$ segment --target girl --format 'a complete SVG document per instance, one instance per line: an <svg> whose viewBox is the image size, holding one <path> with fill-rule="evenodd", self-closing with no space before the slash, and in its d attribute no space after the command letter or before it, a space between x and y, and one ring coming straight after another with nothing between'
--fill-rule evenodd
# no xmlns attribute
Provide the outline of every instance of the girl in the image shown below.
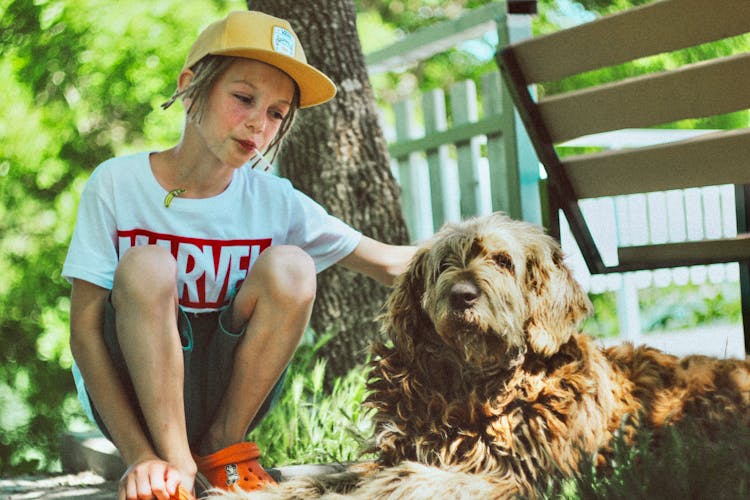
<svg viewBox="0 0 750 500"><path fill-rule="evenodd" d="M85 187L63 274L72 284L70 346L75 359L74 374L83 408L119 450L128 468L120 482L119 499L170 498L198 487L255 489L272 480L258 464L258 446L244 441L246 434L264 417L280 389L285 369L308 323L316 291L316 273L338 262L387 284L406 267L414 248L388 245L361 235L280 178L243 166L270 150L274 156L298 109L323 103L335 95L335 86L327 77L307 63L297 37L286 21L256 12L233 12L201 33L189 52L174 95L164 107L181 98L187 110L182 138L174 148L111 159L98 166Z"/></svg>

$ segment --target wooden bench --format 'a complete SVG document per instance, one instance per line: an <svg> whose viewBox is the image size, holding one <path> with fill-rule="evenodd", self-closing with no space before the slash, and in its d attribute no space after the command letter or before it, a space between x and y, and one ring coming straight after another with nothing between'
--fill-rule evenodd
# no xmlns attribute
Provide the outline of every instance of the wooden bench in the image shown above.
<svg viewBox="0 0 750 500"><path fill-rule="evenodd" d="M511 95L548 176L549 231L559 237L559 211L563 212L591 273L604 273L730 262L740 262L746 352L750 352L750 236L748 232L750 184L750 127L724 130L681 141L638 148L594 152L561 157L558 146L565 141L597 133L634 128L665 126L683 120L747 111L750 105L750 53L734 53L639 75L621 71L622 77L597 85L534 98L533 84L559 82L594 70L626 64L643 58L744 35L750 31L750 0L662 0L597 19L578 26L510 45L497 54L497 60ZM616 263L605 263L578 204L580 199L716 185L736 184L737 237L697 241L668 242L618 248ZM714 54L713 50L694 51L690 54Z"/></svg>

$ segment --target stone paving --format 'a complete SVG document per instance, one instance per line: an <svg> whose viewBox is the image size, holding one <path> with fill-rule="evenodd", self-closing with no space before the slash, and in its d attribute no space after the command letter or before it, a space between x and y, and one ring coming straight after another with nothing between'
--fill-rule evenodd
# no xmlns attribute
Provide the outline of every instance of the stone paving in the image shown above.
<svg viewBox="0 0 750 500"><path fill-rule="evenodd" d="M0 479L0 500L51 499L109 500L116 498L117 488L117 481L108 481L98 475L91 472L83 472L76 474L71 474L43 477L21 477L9 479Z"/></svg>

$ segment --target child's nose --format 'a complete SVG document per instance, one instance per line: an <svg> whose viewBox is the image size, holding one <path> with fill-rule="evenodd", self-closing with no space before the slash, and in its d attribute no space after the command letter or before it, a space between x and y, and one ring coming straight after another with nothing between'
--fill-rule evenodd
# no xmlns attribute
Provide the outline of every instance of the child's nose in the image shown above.
<svg viewBox="0 0 750 500"><path fill-rule="evenodd" d="M258 133L264 130L266 121L263 113L259 109L255 109L249 112L245 120L245 125L248 129L252 128L254 132Z"/></svg>

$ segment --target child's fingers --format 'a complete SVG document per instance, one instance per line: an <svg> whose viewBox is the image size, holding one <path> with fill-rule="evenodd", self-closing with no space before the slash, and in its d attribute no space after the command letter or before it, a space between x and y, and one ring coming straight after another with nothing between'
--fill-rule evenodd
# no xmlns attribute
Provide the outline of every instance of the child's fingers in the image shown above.
<svg viewBox="0 0 750 500"><path fill-rule="evenodd" d="M127 497L126 484L121 481L119 486L118 489L118 500L127 500Z"/></svg>
<svg viewBox="0 0 750 500"><path fill-rule="evenodd" d="M126 500L131 500L138 499L138 483L137 478L132 475L130 475L125 478L124 485L121 484L121 490L125 489L124 490Z"/></svg>
<svg viewBox="0 0 750 500"><path fill-rule="evenodd" d="M155 462L150 464L148 471L148 489L151 495L155 496L157 500L169 500L171 494L167 491L167 487L165 481L165 477L169 468L164 462ZM140 490L138 494L142 494Z"/></svg>
<svg viewBox="0 0 750 500"><path fill-rule="evenodd" d="M170 493L166 483L169 468L167 463L160 460L148 460L130 467L121 480L118 496L120 500L126 499L131 500L147 499L168 500L175 489Z"/></svg>
<svg viewBox="0 0 750 500"><path fill-rule="evenodd" d="M175 468L169 467L165 473L165 481L166 489L170 496L173 496L176 492L179 485L182 481L181 474Z"/></svg>

